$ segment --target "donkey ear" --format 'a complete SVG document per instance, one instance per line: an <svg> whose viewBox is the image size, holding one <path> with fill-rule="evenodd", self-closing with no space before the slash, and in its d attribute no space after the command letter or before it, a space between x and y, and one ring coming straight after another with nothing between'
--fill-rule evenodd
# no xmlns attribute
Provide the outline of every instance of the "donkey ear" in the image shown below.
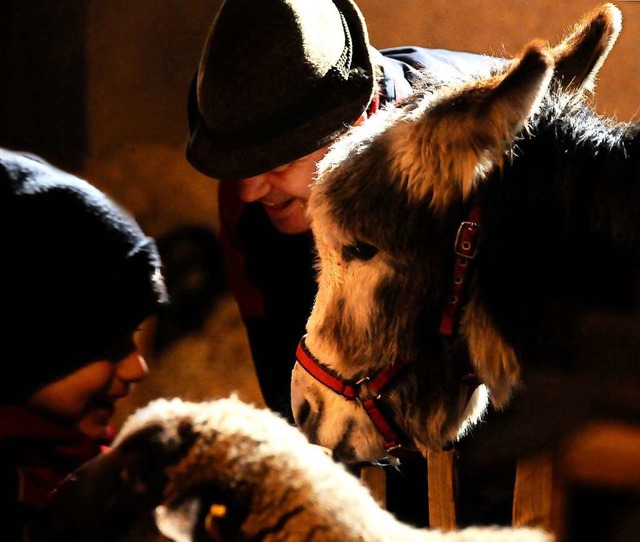
<svg viewBox="0 0 640 542"><path fill-rule="evenodd" d="M497 165L501 166L505 150L514 140L537 109L548 89L553 72L553 58L541 42L535 40L527 48L522 56L504 73L489 79L477 81L461 88L454 88L411 113L415 121L398 127L394 135L399 167L408 171L405 175L413 196L419 199L430 195L432 208L437 211L446 208L453 197L461 196L465 198L470 194L476 182ZM427 184L422 179L430 179Z"/></svg>
<svg viewBox="0 0 640 542"><path fill-rule="evenodd" d="M503 144L510 144L515 136L522 130L528 120L537 110L543 97L547 92L553 73L554 62L548 51L541 42L536 40L530 43L515 66L511 68L499 82L488 92L483 104L478 109L478 118L489 125L500 134Z"/></svg>
<svg viewBox="0 0 640 542"><path fill-rule="evenodd" d="M614 5L609 3L589 12L578 22L570 33L557 45L550 50L556 65L554 80L563 89L571 91L590 92L595 91L595 84L597 75L620 33L622 25L622 16L620 10Z"/></svg>

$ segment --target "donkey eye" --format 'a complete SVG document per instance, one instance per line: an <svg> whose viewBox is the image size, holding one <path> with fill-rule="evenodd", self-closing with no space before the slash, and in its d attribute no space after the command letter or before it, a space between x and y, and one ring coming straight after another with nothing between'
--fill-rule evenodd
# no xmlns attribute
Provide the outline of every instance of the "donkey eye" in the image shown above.
<svg viewBox="0 0 640 542"><path fill-rule="evenodd" d="M350 261L355 259L363 261L367 261L373 258L378 253L378 249L373 245L363 242L358 241L351 245L347 245L343 247L343 259L346 261Z"/></svg>

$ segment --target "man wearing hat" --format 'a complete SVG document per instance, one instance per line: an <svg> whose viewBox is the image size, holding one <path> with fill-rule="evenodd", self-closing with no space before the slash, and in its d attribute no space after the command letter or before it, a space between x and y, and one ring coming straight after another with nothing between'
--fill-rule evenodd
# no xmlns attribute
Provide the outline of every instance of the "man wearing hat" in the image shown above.
<svg viewBox="0 0 640 542"><path fill-rule="evenodd" d="M261 390L267 406L293 421L290 405L290 380L298 341L303 334L316 292L313 242L305 209L317 164L330 144L351 126L365 121L383 105L400 101L408 95L419 68L432 75L434 84L465 74L487 72L498 60L477 55L412 47L401 47L377 51L370 45L366 25L359 8L350 0L226 0L213 21L187 101L190 135L186 151L187 159L198 171L218 180L222 246L230 285L242 313ZM423 526L426 521L426 497L424 465L405 464L396 478L389 477L388 507L401 519ZM394 494L400 495L398 509L394 511Z"/></svg>

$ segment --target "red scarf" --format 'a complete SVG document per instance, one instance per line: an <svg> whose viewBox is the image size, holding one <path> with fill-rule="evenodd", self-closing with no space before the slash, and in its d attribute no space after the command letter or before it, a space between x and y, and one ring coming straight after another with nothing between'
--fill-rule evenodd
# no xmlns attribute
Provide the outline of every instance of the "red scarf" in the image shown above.
<svg viewBox="0 0 640 542"><path fill-rule="evenodd" d="M66 476L79 467L85 462L99 454L104 448L101 444L94 441L75 429L62 426L35 413L20 407L8 405L0 405L0 457L4 464L12 465L18 475L17 500L28 506L39 508L43 506L52 492Z"/></svg>

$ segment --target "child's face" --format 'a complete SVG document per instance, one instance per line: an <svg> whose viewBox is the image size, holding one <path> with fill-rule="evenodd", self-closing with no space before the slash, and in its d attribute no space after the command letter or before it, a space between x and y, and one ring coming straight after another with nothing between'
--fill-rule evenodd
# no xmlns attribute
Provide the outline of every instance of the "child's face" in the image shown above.
<svg viewBox="0 0 640 542"><path fill-rule="evenodd" d="M115 404L117 400L128 395L133 383L142 380L148 372L147 366L134 341L134 335L131 334L97 359L75 371L37 390L27 401L27 405L74 427L92 439L103 439L109 437L109 423L115 411Z"/></svg>

